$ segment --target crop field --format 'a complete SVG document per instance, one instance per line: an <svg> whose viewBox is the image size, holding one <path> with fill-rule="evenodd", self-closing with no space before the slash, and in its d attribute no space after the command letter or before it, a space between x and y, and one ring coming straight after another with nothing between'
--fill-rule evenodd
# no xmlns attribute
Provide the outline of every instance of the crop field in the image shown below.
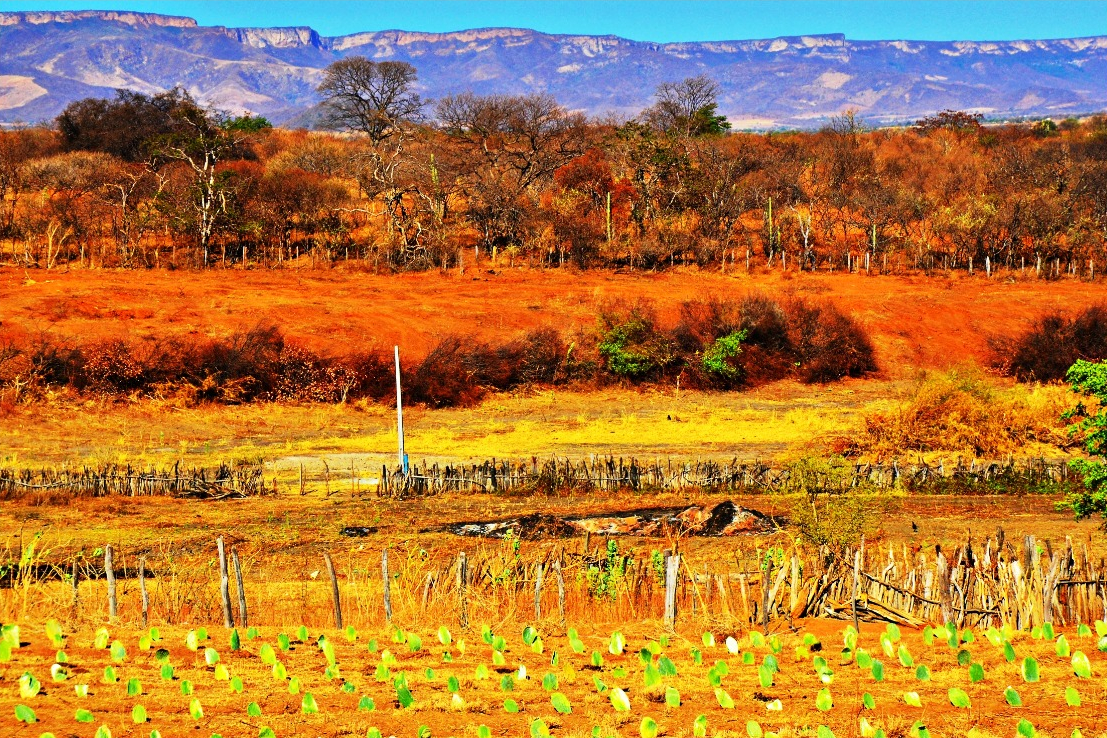
<svg viewBox="0 0 1107 738"><path fill-rule="evenodd" d="M814 622L770 634L665 629L630 623L614 630L546 621L502 631L480 623L463 630L452 624L430 629L317 630L301 626L234 629L166 627L65 630L55 619L5 627L0 653L6 735L138 735L513 736L709 736L1103 736L1105 623L1019 633L1009 628L963 629L927 626L922 632L864 625L858 634L851 625Z"/></svg>

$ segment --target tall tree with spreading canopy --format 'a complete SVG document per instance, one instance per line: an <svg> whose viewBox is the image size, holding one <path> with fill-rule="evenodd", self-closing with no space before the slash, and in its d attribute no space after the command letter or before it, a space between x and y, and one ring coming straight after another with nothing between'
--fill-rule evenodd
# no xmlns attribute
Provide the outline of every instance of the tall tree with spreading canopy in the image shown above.
<svg viewBox="0 0 1107 738"><path fill-rule="evenodd" d="M644 112L645 121L650 125L668 133L687 136L700 136L726 133L731 127L725 116L717 113L719 88L717 82L703 74L674 83L662 83L655 92L656 103Z"/></svg>

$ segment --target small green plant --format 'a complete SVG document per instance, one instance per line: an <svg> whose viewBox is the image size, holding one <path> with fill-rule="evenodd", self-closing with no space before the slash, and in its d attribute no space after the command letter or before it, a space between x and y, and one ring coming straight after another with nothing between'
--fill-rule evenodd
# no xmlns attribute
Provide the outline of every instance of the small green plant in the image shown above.
<svg viewBox="0 0 1107 738"><path fill-rule="evenodd" d="M617 542L613 540L608 540L605 559L597 564L590 565L585 574L590 594L594 597L608 597L614 599L616 595L618 584L625 579L627 562L626 557L620 555Z"/></svg>

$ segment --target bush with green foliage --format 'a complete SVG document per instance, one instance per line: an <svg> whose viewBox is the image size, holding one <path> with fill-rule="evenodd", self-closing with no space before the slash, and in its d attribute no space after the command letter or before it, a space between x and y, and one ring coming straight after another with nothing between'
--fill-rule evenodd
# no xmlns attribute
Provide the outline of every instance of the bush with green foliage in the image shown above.
<svg viewBox="0 0 1107 738"><path fill-rule="evenodd" d="M658 375L676 360L673 343L666 334L656 327L654 315L648 308L638 304L624 313L620 311L604 311L601 315L601 339L597 347L606 369L616 376L631 379L641 379Z"/></svg>
<svg viewBox="0 0 1107 738"><path fill-rule="evenodd" d="M1103 518L1103 527L1107 530L1107 464L1103 461L1107 456L1107 363L1091 362L1079 360L1068 370L1067 379L1074 391L1095 401L1096 406L1090 410L1083 402L1064 414L1063 418L1071 422L1070 432L1080 436L1084 450L1091 456L1099 460L1079 459L1071 462L1071 467L1083 477L1084 487L1068 494L1059 506L1073 511L1079 520L1098 514Z"/></svg>
<svg viewBox="0 0 1107 738"><path fill-rule="evenodd" d="M725 379L729 381L738 381L742 375L742 368L734 364L732 360L741 354L742 349L741 344L745 339L747 334L745 330L733 332L715 339L714 343L704 351L701 361L704 370L708 373Z"/></svg>

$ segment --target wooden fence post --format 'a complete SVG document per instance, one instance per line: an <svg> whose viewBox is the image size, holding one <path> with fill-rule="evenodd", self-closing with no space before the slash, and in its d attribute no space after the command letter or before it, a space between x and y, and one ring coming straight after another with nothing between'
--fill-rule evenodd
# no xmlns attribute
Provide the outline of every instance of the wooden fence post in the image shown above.
<svg viewBox="0 0 1107 738"><path fill-rule="evenodd" d="M72 606L74 619L76 618L79 608L79 574L78 563L75 558L72 565L71 583L72 589Z"/></svg>
<svg viewBox="0 0 1107 738"><path fill-rule="evenodd" d="M242 627L248 627L248 614L247 605L240 559L237 549L232 549L232 560L234 568L236 581L239 610L239 617Z"/></svg>
<svg viewBox="0 0 1107 738"><path fill-rule="evenodd" d="M116 581L113 565L113 547L109 544L104 548L105 566L105 574L107 582L109 613L109 618L112 623L116 620L118 612Z"/></svg>
<svg viewBox="0 0 1107 738"><path fill-rule="evenodd" d="M223 536L217 537L217 547L221 581L220 588L224 618L224 626L229 629L234 627L234 623L229 591L229 574Z"/></svg>
<svg viewBox="0 0 1107 738"><path fill-rule="evenodd" d="M391 623L392 617L392 607L390 593L390 577L388 563L388 549L384 548L382 552L382 572L383 594L383 600L386 622ZM426 593L424 595L424 606L425 608Z"/></svg>
<svg viewBox="0 0 1107 738"><path fill-rule="evenodd" d="M680 557L679 553L671 553L665 561L665 588L664 611L664 622L667 628L673 628L675 624L676 610L677 577L678 577Z"/></svg>
<svg viewBox="0 0 1107 738"><path fill-rule="evenodd" d="M149 605L149 597L146 585L145 576L145 556L139 558L139 569L138 574L142 608L142 615L141 620L143 629L148 626Z"/></svg>
<svg viewBox="0 0 1107 738"><path fill-rule="evenodd" d="M459 557L457 571L457 584L459 611L459 621L462 629L468 628L468 618L466 604L467 566L467 558L465 552L460 552Z"/></svg>
<svg viewBox="0 0 1107 738"><path fill-rule="evenodd" d="M563 574L560 559L560 557L554 561L553 565L556 576L558 588L558 600L559 618L563 626L565 621L565 587Z"/></svg>
<svg viewBox="0 0 1107 738"><path fill-rule="evenodd" d="M860 547L855 553L854 560L852 603L852 618L855 631L859 633L858 598L860 583L860 569L862 562L862 555Z"/></svg>
<svg viewBox="0 0 1107 738"><path fill-rule="evenodd" d="M343 630L343 622L340 597L339 585L334 567L330 554L324 550L323 555L331 585L333 603L336 626L338 630Z"/></svg>
<svg viewBox="0 0 1107 738"><path fill-rule="evenodd" d="M428 573L425 579L423 591L421 611L425 613L428 607L432 584L434 579L434 574Z"/></svg>
<svg viewBox="0 0 1107 738"><path fill-rule="evenodd" d="M537 623L541 618L541 598L543 582L543 565L540 561L536 566L536 576L534 588L534 601L535 619Z"/></svg>

